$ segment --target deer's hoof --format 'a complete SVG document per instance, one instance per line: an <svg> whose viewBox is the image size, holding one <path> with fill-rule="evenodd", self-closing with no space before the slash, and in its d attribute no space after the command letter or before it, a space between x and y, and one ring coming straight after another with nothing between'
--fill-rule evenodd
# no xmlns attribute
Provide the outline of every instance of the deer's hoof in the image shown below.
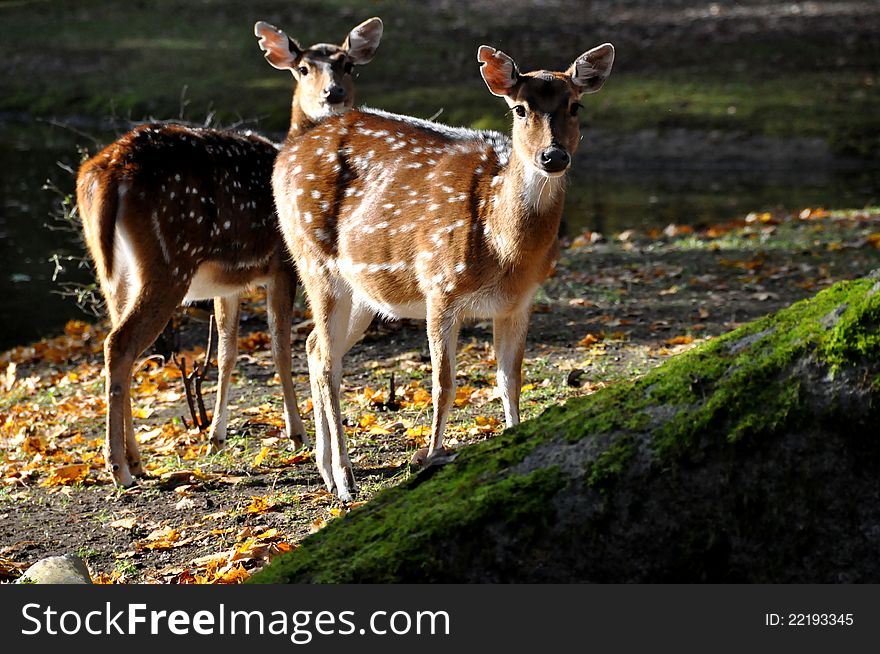
<svg viewBox="0 0 880 654"><path fill-rule="evenodd" d="M292 445L295 449L299 449L310 446L309 440L305 432L302 433L291 433L287 434L289 440ZM281 430L286 433L287 429Z"/></svg>
<svg viewBox="0 0 880 654"><path fill-rule="evenodd" d="M226 440L210 439L208 446L208 454L214 454L218 453L224 449L226 444Z"/></svg>
<svg viewBox="0 0 880 654"><path fill-rule="evenodd" d="M416 451L413 455L410 462L410 469L413 473L427 467L443 465L450 463L457 457L458 453L451 449L442 447L432 452L426 446Z"/></svg>
<svg viewBox="0 0 880 654"><path fill-rule="evenodd" d="M334 485L336 494L340 501L344 503L349 503L354 501L357 493L357 485L354 478L353 471L350 466L345 466L334 475Z"/></svg>
<svg viewBox="0 0 880 654"><path fill-rule="evenodd" d="M120 466L115 469L110 470L111 475L115 486L122 489L128 489L137 486L137 482L132 476L131 472L127 468L123 470Z"/></svg>

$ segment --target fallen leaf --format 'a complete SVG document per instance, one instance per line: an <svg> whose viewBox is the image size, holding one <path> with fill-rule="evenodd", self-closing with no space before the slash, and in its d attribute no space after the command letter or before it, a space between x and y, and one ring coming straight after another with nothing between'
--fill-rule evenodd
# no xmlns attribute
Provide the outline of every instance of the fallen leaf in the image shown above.
<svg viewBox="0 0 880 654"><path fill-rule="evenodd" d="M51 486L68 485L83 481L87 477L90 467L88 464L73 464L62 466L54 469L48 478L42 482L41 486Z"/></svg>
<svg viewBox="0 0 880 654"><path fill-rule="evenodd" d="M261 514L274 509L276 507L276 503L271 500L266 496L251 496L251 502L245 509L245 513Z"/></svg>
<svg viewBox="0 0 880 654"><path fill-rule="evenodd" d="M255 466L261 465L270 452L270 447L262 447L260 451L254 459L253 464Z"/></svg>
<svg viewBox="0 0 880 654"><path fill-rule="evenodd" d="M295 465L312 461L312 453L308 451L304 451L288 457L284 457L277 459L277 464L281 466Z"/></svg>
<svg viewBox="0 0 880 654"><path fill-rule="evenodd" d="M128 517L126 518L121 518L109 523L108 525L110 528L131 530L135 527L138 521L138 517Z"/></svg>
<svg viewBox="0 0 880 654"><path fill-rule="evenodd" d="M499 420L493 416L476 416L475 419L474 425L468 429L468 434L473 435L491 433L497 430L501 424Z"/></svg>
<svg viewBox="0 0 880 654"><path fill-rule="evenodd" d="M11 362L7 365L3 379L3 388L5 392L11 391L16 381L17 364L15 362Z"/></svg>
<svg viewBox="0 0 880 654"><path fill-rule="evenodd" d="M588 333L578 342L578 346L584 347L588 347L593 345L604 339L604 333L594 334Z"/></svg>
<svg viewBox="0 0 880 654"><path fill-rule="evenodd" d="M417 447L422 447L426 445L428 437L431 435L431 427L428 425L416 425L406 430L405 435L408 440L408 442Z"/></svg>

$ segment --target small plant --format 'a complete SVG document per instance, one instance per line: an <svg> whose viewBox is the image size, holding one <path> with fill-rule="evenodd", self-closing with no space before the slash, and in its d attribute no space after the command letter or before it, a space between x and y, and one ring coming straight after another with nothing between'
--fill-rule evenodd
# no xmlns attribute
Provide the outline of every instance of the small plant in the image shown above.
<svg viewBox="0 0 880 654"><path fill-rule="evenodd" d="M114 568L114 572L120 577L133 577L137 575L138 571L136 564L130 560L121 559L116 561Z"/></svg>
<svg viewBox="0 0 880 654"><path fill-rule="evenodd" d="M100 557L101 556L101 552L95 549L84 546L80 546L76 551L76 555L83 560L87 560Z"/></svg>

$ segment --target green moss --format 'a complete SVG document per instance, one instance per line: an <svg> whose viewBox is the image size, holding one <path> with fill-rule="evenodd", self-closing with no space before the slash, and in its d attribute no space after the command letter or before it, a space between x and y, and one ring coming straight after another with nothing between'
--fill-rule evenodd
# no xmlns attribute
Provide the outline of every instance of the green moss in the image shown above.
<svg viewBox="0 0 880 654"><path fill-rule="evenodd" d="M536 537L552 517L548 508L550 500L565 482L556 468L539 469L527 475L512 475L502 478L484 478L475 483L473 466L463 472L456 467L456 474L441 470L429 483L416 482L388 490L378 496L378 510L371 505L358 509L345 518L335 521L316 535L307 539L299 550L278 559L251 580L255 583L275 583L304 578L317 583L395 582L404 577L412 577L411 565L419 568L418 577L428 581L441 578L445 571L430 567L445 558L439 554L432 557L432 551L448 542L452 533L461 551L462 566L469 566L485 549L486 530L496 521L528 525ZM531 535L520 533L523 540L528 541Z"/></svg>
<svg viewBox="0 0 880 654"><path fill-rule="evenodd" d="M586 474L587 485L596 488L602 488L613 479L617 478L630 462L636 452L636 446L631 437L626 435L618 438L610 447L597 457L593 463L588 466Z"/></svg>
<svg viewBox="0 0 880 654"><path fill-rule="evenodd" d="M846 310L841 316L823 345L822 356L836 368L858 358L875 358L880 355L880 282L877 282L868 293L853 298Z"/></svg>
<svg viewBox="0 0 880 654"><path fill-rule="evenodd" d="M790 374L790 364L799 356L814 350L829 364L842 365L856 357L875 357L880 355L880 293L869 293L873 283L869 280L839 283L819 294L671 359L639 380L614 386L594 395L569 402L566 406L578 412L578 428L563 424L556 426L571 441L590 435L615 432L644 433L653 429L657 433L654 444L659 456L671 454L693 445L698 435L715 434L727 442L771 432L803 417L801 384ZM831 331L823 324L823 319L846 304L846 308ZM609 451L602 455L608 463L620 461L622 452ZM598 479L606 480L616 466L599 467Z"/></svg>
<svg viewBox="0 0 880 654"><path fill-rule="evenodd" d="M526 550L553 520L553 496L570 481L555 465L523 474L512 470L540 445L559 441L572 441L610 434L609 445L585 465L585 485L604 492L631 466L639 447L639 434L653 434L652 449L659 461L698 450L736 447L745 437L762 438L816 418L804 400L805 393L795 373L795 364L808 359L840 368L861 358L880 356L876 337L879 293L872 293L873 279L839 283L815 296L675 357L636 381L619 384L552 408L493 439L462 450L453 464L417 475L404 484L380 493L369 503L305 540L298 550L275 561L253 578L256 583L273 583L293 580L323 582L393 581L417 578L424 581L455 578L457 573L433 567L461 560L462 570L478 565L480 556L493 556L492 526L515 520L518 530L516 546ZM435 549L452 543L456 547L455 557Z"/></svg>

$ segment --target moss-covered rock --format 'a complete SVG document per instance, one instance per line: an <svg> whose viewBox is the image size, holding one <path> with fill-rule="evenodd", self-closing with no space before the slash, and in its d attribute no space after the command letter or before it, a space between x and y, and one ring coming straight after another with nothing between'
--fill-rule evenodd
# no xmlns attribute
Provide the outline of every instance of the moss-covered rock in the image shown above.
<svg viewBox="0 0 880 654"><path fill-rule="evenodd" d="M698 582L879 582L880 574L880 276L843 283L674 358L643 377L555 407L488 442L464 449L454 463L420 474L333 523L253 577L255 582Z"/></svg>

